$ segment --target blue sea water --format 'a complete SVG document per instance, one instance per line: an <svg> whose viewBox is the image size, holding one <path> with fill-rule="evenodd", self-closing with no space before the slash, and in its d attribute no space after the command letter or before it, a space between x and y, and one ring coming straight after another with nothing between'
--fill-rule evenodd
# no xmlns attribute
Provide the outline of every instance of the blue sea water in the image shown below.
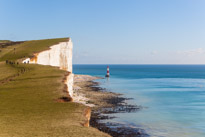
<svg viewBox="0 0 205 137"><path fill-rule="evenodd" d="M109 65L111 77L109 79L105 79L97 80L102 84L100 85L110 91L124 94L124 96L134 99L129 102L141 106L144 108L134 113L113 114L118 117L112 120L114 122L123 123L130 126L143 128L149 134L154 137L205 137L205 65ZM106 73L106 65L74 65L73 68L75 74L86 74L94 76L99 76L104 77Z"/></svg>

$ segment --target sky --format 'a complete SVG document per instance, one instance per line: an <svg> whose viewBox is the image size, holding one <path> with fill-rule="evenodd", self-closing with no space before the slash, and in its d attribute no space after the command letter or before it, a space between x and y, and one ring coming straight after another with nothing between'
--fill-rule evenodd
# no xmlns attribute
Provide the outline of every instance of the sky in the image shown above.
<svg viewBox="0 0 205 137"><path fill-rule="evenodd" d="M74 46L73 53L73 63L76 64L205 64L205 0L0 0L0 39L6 39L15 41L41 39L65 37L71 37Z"/></svg>

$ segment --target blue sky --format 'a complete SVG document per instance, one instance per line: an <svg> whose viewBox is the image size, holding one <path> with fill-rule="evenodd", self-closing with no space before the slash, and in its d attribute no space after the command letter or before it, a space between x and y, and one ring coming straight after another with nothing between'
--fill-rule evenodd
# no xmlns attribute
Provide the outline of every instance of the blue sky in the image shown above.
<svg viewBox="0 0 205 137"><path fill-rule="evenodd" d="M74 57L73 62L76 64L205 64L205 0L0 0L0 39L21 40L27 40L51 38L62 37L71 37L74 44Z"/></svg>

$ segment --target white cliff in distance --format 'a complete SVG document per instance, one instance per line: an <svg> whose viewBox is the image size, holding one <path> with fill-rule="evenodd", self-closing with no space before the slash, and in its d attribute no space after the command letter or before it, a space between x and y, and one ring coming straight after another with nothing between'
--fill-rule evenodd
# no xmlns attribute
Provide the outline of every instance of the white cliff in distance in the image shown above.
<svg viewBox="0 0 205 137"><path fill-rule="evenodd" d="M51 46L49 50L43 51L34 55L34 57L30 59L30 58L24 60L23 63L32 63L44 65L47 65L59 67L60 69L65 70L71 73L67 76L67 78L66 82L68 89L69 94L72 98L73 94L73 79L74 75L72 73L72 53L73 45L71 39L69 38L70 39L66 42L61 42L58 44Z"/></svg>

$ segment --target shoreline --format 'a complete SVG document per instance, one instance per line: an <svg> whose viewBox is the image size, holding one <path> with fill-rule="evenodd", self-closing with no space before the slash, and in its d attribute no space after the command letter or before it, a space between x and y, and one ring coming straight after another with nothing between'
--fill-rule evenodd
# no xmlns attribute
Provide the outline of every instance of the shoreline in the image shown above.
<svg viewBox="0 0 205 137"><path fill-rule="evenodd" d="M136 128L132 126L125 124L110 122L105 123L104 120L107 120L116 118L115 116L113 117L109 116L109 114L120 113L128 113L140 111L141 107L139 106L126 103L127 100L131 100L131 98L126 98L121 94L116 93L107 91L106 89L100 87L100 83L93 80L102 79L104 78L95 77L87 75L75 75L74 78L74 96L80 95L79 100L75 101L76 98L74 97L74 102L80 103L85 105L91 107L92 111L91 113L90 124L93 127L98 129L103 132L107 133L112 136L128 136L143 137L147 137L149 136L145 131L144 129Z"/></svg>

